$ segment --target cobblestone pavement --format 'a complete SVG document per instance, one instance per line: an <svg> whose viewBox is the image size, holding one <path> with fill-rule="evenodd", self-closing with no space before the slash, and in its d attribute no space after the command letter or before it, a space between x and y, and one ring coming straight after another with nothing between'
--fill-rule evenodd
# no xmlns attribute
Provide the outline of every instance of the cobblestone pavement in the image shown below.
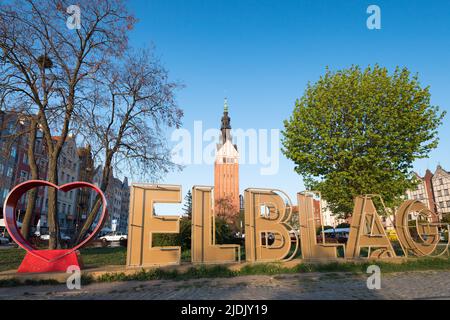
<svg viewBox="0 0 450 320"><path fill-rule="evenodd" d="M0 288L0 299L86 299L90 300L101 299L174 299L178 300L193 299L325 299L450 299L450 272L444 271L391 273L382 275L381 290L368 290L366 284L368 275L358 275L342 273L317 273L288 275L262 276L246 276L230 278L201 279L182 281L167 281L163 280L104 283L97 283L85 286L78 290L70 290L64 285Z"/></svg>

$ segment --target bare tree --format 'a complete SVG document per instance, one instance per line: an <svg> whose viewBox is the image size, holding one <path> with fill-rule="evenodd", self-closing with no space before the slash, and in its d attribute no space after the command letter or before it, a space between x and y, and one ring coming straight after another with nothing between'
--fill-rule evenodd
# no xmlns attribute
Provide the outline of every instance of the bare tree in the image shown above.
<svg viewBox="0 0 450 320"><path fill-rule="evenodd" d="M30 168L31 175L31 179L35 180L39 179L39 172L38 167L35 156L36 140L38 129L38 122L36 117L30 117L28 123L29 131L27 139L27 156ZM31 228L31 224L36 203L37 195L37 189L33 189L29 191L27 201L27 205L24 217L22 223L21 233L27 240L30 236Z"/></svg>
<svg viewBox="0 0 450 320"><path fill-rule="evenodd" d="M96 91L91 100L88 108L82 111L78 118L81 132L85 134L85 139L92 147L99 161L104 164L100 186L102 191L106 191L113 169L120 170L125 170L133 175L139 175L145 178L157 179L170 170L178 168L171 160L170 151L166 145L166 139L164 135L164 128L179 127L183 113L175 101L175 91L181 86L177 83L169 81L167 72L149 51L128 51L123 60L117 62L112 66L104 69L102 80L96 83ZM79 242L83 239L95 220L101 204L98 196L94 205L75 241Z"/></svg>
<svg viewBox="0 0 450 320"><path fill-rule="evenodd" d="M66 0L17 0L0 5L0 43L1 61L0 66L2 93L2 100L5 96L12 101L26 101L30 109L29 113L36 114L45 139L48 156L48 180L53 183L58 183L58 158L72 127L73 115L89 96L92 85L102 66L115 56L121 56L127 46L127 31L133 27L135 20L128 12L122 0L78 0L78 6L81 12L81 24L74 29L68 28L66 24L69 15L66 10L72 3ZM58 225L56 205L57 192L53 189L48 189L48 222L50 239L48 248L55 249L58 245ZM56 135L60 138L55 140L51 138Z"/></svg>

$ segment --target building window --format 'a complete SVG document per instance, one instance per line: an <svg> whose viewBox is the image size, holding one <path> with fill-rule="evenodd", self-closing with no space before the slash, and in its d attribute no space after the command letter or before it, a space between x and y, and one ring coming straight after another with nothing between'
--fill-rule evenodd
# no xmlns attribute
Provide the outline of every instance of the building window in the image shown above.
<svg viewBox="0 0 450 320"><path fill-rule="evenodd" d="M6 173L7 177L12 177L13 173L13 168L11 167L10 166L7 170L7 175Z"/></svg>
<svg viewBox="0 0 450 320"><path fill-rule="evenodd" d="M8 122L8 123L7 130L6 128L7 133L13 133L15 127L15 123L11 121L12 122Z"/></svg>
<svg viewBox="0 0 450 320"><path fill-rule="evenodd" d="M28 155L26 154L24 154L23 159L23 164L27 165L28 163Z"/></svg>
<svg viewBox="0 0 450 320"><path fill-rule="evenodd" d="M447 196L449 195L449 190L447 189L444 190L444 195Z"/></svg>
<svg viewBox="0 0 450 320"><path fill-rule="evenodd" d="M450 208L450 201L447 201L447 208Z"/></svg>
<svg viewBox="0 0 450 320"><path fill-rule="evenodd" d="M20 173L20 180L23 181L27 180L28 178L28 174L27 172L22 170Z"/></svg>
<svg viewBox="0 0 450 320"><path fill-rule="evenodd" d="M438 197L441 197L442 195L442 191L440 190L437 191Z"/></svg>
<svg viewBox="0 0 450 320"><path fill-rule="evenodd" d="M441 178L439 179L440 185L443 185L443 179Z"/></svg>
<svg viewBox="0 0 450 320"><path fill-rule="evenodd" d="M11 149L10 156L13 158L17 157L16 156L16 147L12 147Z"/></svg>
<svg viewBox="0 0 450 320"><path fill-rule="evenodd" d="M8 189L4 189L3 192L3 198L4 200L7 196L9 192L9 190Z"/></svg>
<svg viewBox="0 0 450 320"><path fill-rule="evenodd" d="M444 208L444 203L442 200L440 203L439 201L439 206L440 208Z"/></svg>

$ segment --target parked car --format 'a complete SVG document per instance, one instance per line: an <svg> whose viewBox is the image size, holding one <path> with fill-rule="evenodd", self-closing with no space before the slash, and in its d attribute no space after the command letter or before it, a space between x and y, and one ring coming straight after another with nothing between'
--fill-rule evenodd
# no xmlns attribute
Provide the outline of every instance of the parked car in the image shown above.
<svg viewBox="0 0 450 320"><path fill-rule="evenodd" d="M118 232L119 233L111 233L106 235L99 238L100 239L105 242L122 241L127 239L127 234L122 233Z"/></svg>
<svg viewBox="0 0 450 320"><path fill-rule="evenodd" d="M47 234L43 234L45 235L41 235L38 237L42 240L47 240L48 242L49 238L49 235Z"/></svg>
<svg viewBox="0 0 450 320"><path fill-rule="evenodd" d="M60 239L63 240L67 241L72 239L71 238L71 237L62 233L60 235Z"/></svg>
<svg viewBox="0 0 450 320"><path fill-rule="evenodd" d="M339 241L335 234L326 234L325 239L325 243L339 243ZM316 240L318 244L322 244L324 242L323 237L322 235L317 235L316 238Z"/></svg>
<svg viewBox="0 0 450 320"><path fill-rule="evenodd" d="M66 241L70 240L72 238L62 233L60 235L60 239ZM42 240L46 240L47 242L49 239L49 234L43 234L45 235L41 235L38 237Z"/></svg>
<svg viewBox="0 0 450 320"><path fill-rule="evenodd" d="M1 236L0 237L0 244L9 244L9 242L10 242L8 238Z"/></svg>
<svg viewBox="0 0 450 320"><path fill-rule="evenodd" d="M348 228L330 228L332 229L327 229L321 234L317 236L317 242L319 243L323 242L323 236L325 237L325 242L328 243L338 243L345 244L348 240L350 229Z"/></svg>

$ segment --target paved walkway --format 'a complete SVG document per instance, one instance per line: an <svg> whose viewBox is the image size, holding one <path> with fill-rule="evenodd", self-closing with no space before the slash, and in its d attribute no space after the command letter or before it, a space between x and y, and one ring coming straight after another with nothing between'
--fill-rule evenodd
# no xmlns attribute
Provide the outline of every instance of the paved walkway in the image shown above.
<svg viewBox="0 0 450 320"><path fill-rule="evenodd" d="M97 283L85 286L78 290L68 290L65 285L0 288L0 299L145 299L174 299L178 300L191 299L324 299L450 299L450 272L444 271L392 273L382 275L381 290L369 290L366 285L367 275L357 275L342 273L320 273L266 276L245 276L233 278L207 279L200 279L184 281L168 281L162 280L141 282L137 281L108 283Z"/></svg>

